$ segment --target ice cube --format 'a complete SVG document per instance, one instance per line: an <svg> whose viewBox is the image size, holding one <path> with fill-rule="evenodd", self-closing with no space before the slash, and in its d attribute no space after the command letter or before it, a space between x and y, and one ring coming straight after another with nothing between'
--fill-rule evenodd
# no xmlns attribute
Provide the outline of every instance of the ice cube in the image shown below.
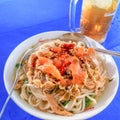
<svg viewBox="0 0 120 120"><path fill-rule="evenodd" d="M103 9L107 9L111 7L112 3L112 0L90 0L92 1L92 5L94 5L98 7Z"/></svg>

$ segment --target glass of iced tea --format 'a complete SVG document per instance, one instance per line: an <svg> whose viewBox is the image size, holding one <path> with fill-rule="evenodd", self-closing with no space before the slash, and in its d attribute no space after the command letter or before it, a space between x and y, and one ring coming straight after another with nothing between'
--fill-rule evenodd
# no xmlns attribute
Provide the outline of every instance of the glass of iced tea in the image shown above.
<svg viewBox="0 0 120 120"><path fill-rule="evenodd" d="M120 0L80 0L81 2L82 8L81 6L82 11L81 9L80 30L80 32L87 36L92 38L100 43L104 42L106 38L108 31L110 27L111 22L114 17L116 11ZM75 24L75 18L76 10L76 6L79 0L71 0L70 3L70 7L69 22L71 30L75 32L76 31Z"/></svg>

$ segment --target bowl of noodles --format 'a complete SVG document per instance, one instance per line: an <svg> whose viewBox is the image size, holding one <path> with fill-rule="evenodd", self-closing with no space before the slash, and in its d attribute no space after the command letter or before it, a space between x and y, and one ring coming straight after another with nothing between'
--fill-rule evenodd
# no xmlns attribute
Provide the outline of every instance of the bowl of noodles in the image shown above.
<svg viewBox="0 0 120 120"><path fill-rule="evenodd" d="M118 88L118 83L119 79L118 70L116 64L111 56L99 53L94 50L94 47L87 48L80 42L61 40L57 38L67 31L50 31L52 32L47 32L35 35L27 39L17 46L10 55L5 65L4 74L4 81L7 92L9 93L11 87L14 81L17 69L19 68L18 77L11 97L16 104L25 111L34 116L40 118L53 120L54 119L61 120L65 119L70 120L87 119L99 113L107 107L111 103L115 96ZM27 57L20 64L19 62L21 58L29 48L33 48ZM105 49L103 46L87 37L86 38L92 45ZM11 68L11 70L8 69Z"/></svg>

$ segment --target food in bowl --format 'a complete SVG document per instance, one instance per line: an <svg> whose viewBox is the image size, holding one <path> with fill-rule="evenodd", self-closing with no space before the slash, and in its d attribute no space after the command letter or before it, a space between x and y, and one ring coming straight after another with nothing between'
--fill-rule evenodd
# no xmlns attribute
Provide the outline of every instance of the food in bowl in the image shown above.
<svg viewBox="0 0 120 120"><path fill-rule="evenodd" d="M70 41L62 41L58 39L54 40L52 40L48 42L43 43L31 53L27 59L23 61L21 65L20 64L16 64L21 66L20 69L19 73L18 80L14 88L14 89L18 91L22 99L29 103L32 106L42 111L43 111L60 115L66 116L70 116L77 113L83 112L90 109L94 109L94 107L97 103L97 99L101 94L104 91L109 79L107 73L107 71L104 66L104 62L102 58L100 57L98 53L95 52L94 48L86 48L84 44L80 42Z"/></svg>

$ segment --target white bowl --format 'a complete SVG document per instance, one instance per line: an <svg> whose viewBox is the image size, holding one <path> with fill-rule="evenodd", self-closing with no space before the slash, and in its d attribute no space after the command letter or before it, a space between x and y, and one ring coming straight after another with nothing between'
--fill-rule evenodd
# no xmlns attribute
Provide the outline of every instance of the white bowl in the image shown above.
<svg viewBox="0 0 120 120"><path fill-rule="evenodd" d="M64 120L62 119L70 120L87 119L94 116L95 115L99 113L105 109L111 102L115 96L118 88L119 80L119 76L117 67L112 57L108 55L105 55L105 61L106 69L108 70L109 76L114 78L114 80L109 83L102 96L101 96L94 109L82 113L76 114L74 115L69 117L65 116L55 115L57 114L52 114L40 111L35 108L34 108L20 98L20 97L16 91L13 91L12 95L11 97L16 104L25 111L30 114L36 117L45 119L56 120ZM52 32L47 32L38 34L29 38L24 41L14 49L12 53L10 55L5 65L4 74L4 81L7 92L9 93L10 89L12 86L14 80L13 77L15 65L17 62L19 58L22 54L23 52L36 43L42 38L42 39L53 38L57 37L63 34L64 33L66 33L66 31L50 31ZM94 41L87 37L87 39L91 41L92 44L98 47L103 48L100 44Z"/></svg>

